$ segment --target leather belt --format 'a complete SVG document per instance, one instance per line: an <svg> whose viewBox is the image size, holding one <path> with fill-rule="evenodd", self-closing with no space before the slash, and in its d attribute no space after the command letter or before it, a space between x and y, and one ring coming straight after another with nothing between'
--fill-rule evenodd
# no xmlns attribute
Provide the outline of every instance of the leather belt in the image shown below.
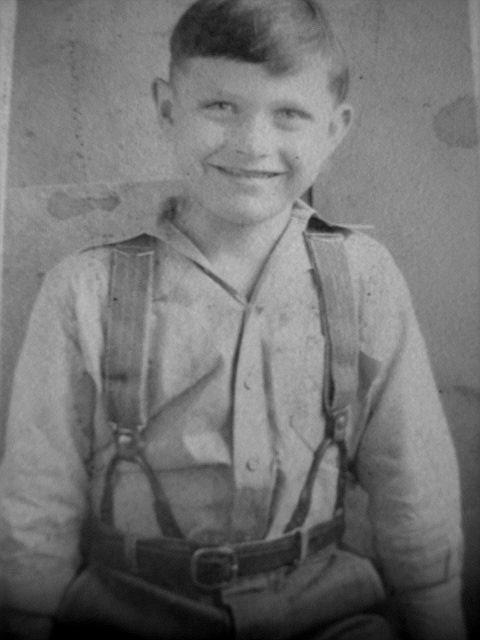
<svg viewBox="0 0 480 640"><path fill-rule="evenodd" d="M89 531L89 547L87 551L90 562L98 566L130 573L159 586L184 593L213 591L228 587L237 578L264 573L283 567L296 566L309 556L340 540L344 526L343 515L338 515L330 521L318 524L305 531L295 530L276 539L240 543L228 545L205 547L184 539L175 538L133 539L114 528L97 522Z"/></svg>

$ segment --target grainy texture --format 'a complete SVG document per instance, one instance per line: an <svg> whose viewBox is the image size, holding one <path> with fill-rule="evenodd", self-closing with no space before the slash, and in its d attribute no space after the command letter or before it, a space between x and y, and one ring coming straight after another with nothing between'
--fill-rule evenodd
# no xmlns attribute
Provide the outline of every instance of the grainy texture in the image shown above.
<svg viewBox="0 0 480 640"><path fill-rule="evenodd" d="M315 188L315 202L327 217L343 222L375 224L374 235L391 249L410 285L459 454L464 490L464 508L467 542L467 599L476 604L480 595L478 529L480 525L479 472L480 438L480 260L478 134L474 127L472 97L479 93L472 80L469 13L479 15L478 0L423 0L419 2L388 0L327 0L327 5L352 61L352 101L357 111L353 129ZM159 201L176 188L169 180L174 176L170 155L156 126L149 85L154 75L166 75L168 29L190 0L19 0L14 62L7 205L5 225L3 344L2 348L4 381L0 417L4 415L9 380L33 300L44 272L72 249L136 232L154 221Z"/></svg>
<svg viewBox="0 0 480 640"><path fill-rule="evenodd" d="M0 318L3 307L2 299L3 245L3 229L6 194L7 156L9 132L11 89L11 84L13 64L13 53L16 13L16 0L7 0L0 5ZM0 370L0 384L2 379Z"/></svg>

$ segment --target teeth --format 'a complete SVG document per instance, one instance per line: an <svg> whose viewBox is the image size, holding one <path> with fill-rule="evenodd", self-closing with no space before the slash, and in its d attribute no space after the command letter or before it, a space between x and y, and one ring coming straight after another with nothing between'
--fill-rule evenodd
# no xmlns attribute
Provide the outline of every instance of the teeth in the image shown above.
<svg viewBox="0 0 480 640"><path fill-rule="evenodd" d="M235 177L258 178L269 178L274 177L278 175L278 173L262 171L253 170L249 170L235 169L219 167L220 170L226 173Z"/></svg>

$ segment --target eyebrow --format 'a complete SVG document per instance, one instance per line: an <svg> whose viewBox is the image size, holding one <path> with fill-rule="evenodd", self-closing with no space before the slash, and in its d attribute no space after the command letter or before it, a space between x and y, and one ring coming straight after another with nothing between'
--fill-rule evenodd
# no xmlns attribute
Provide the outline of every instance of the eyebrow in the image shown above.
<svg viewBox="0 0 480 640"><path fill-rule="evenodd" d="M237 101L242 100L242 97L236 94L228 92L220 88L215 88L211 87L213 88L208 88L198 96L198 100L213 99L220 99L226 101Z"/></svg>

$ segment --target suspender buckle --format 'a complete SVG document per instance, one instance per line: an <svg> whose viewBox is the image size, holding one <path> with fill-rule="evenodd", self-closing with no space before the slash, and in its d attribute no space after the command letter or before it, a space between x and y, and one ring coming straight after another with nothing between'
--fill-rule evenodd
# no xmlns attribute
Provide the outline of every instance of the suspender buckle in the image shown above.
<svg viewBox="0 0 480 640"><path fill-rule="evenodd" d="M205 590L214 590L226 587L238 576L238 559L235 552L231 547L225 546L220 547L210 547L200 548L195 551L191 557L190 570L192 581L198 587Z"/></svg>
<svg viewBox="0 0 480 640"><path fill-rule="evenodd" d="M144 446L144 440L142 436L142 426L138 426L135 428L119 426L117 423L110 423L110 426L114 435L115 443L117 450L117 454L121 459L130 460L135 460Z"/></svg>

